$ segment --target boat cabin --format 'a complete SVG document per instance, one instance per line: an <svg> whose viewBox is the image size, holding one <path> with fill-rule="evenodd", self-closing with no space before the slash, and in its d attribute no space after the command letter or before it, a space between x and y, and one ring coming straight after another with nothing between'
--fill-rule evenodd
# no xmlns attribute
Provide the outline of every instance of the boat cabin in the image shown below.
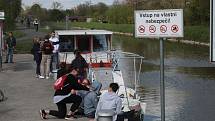
<svg viewBox="0 0 215 121"><path fill-rule="evenodd" d="M55 31L59 37L59 43L60 41L59 48L59 58L60 62L66 62L66 64L71 64L72 60L75 58L74 51L74 50L79 49L77 50L81 51L82 56L84 57L91 67L102 67L100 66L106 67L110 67L111 65L111 60L110 55L106 52L110 50L111 50L112 44L111 46L112 36L113 32L104 30L59 30Z"/></svg>

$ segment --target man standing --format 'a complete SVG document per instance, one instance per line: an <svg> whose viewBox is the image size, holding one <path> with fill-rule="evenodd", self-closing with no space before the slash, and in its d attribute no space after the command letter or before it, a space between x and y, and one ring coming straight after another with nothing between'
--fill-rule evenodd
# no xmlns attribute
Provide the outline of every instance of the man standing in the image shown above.
<svg viewBox="0 0 215 121"><path fill-rule="evenodd" d="M38 31L39 22L37 18L36 18L33 23L36 31L37 33Z"/></svg>
<svg viewBox="0 0 215 121"><path fill-rule="evenodd" d="M120 98L116 93L119 88L119 85L116 83L112 83L109 85L108 92L105 93L101 96L97 106L96 113L96 120L98 117L98 112L100 112L102 110L113 110L115 114L114 118L113 116L113 121L116 121L117 119L117 115L121 113L122 105L122 100Z"/></svg>
<svg viewBox="0 0 215 121"><path fill-rule="evenodd" d="M6 44L7 52L5 64L6 62L7 64L9 59L9 63L13 63L13 53L16 45L16 41L15 37L14 37L12 32L9 32L9 36L6 40Z"/></svg>
<svg viewBox="0 0 215 121"><path fill-rule="evenodd" d="M59 40L57 36L56 35L55 31L52 31L51 36L49 39L49 41L51 41L53 46L54 46L52 57L51 62L51 71L58 68L59 61L58 54L59 44Z"/></svg>

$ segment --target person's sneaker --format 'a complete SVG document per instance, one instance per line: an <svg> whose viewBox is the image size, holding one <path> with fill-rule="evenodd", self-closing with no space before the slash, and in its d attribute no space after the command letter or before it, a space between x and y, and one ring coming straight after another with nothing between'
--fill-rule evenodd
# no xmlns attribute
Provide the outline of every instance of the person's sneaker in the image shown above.
<svg viewBox="0 0 215 121"><path fill-rule="evenodd" d="M44 79L46 77L42 76L39 76L39 79Z"/></svg>
<svg viewBox="0 0 215 121"><path fill-rule="evenodd" d="M47 76L46 75L46 79L49 79L51 77Z"/></svg>
<svg viewBox="0 0 215 121"><path fill-rule="evenodd" d="M68 120L73 120L78 118L74 115L66 115L65 119Z"/></svg>
<svg viewBox="0 0 215 121"><path fill-rule="evenodd" d="M47 119L46 115L47 115L44 109L40 110L40 113L41 119Z"/></svg>

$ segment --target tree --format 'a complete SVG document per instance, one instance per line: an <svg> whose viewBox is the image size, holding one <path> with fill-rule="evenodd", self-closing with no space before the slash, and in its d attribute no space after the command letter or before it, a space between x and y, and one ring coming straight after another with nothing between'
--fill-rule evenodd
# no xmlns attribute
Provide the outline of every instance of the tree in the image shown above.
<svg viewBox="0 0 215 121"><path fill-rule="evenodd" d="M51 21L61 21L65 19L65 14L61 11L57 9L54 9L49 11L50 15L51 16L49 16Z"/></svg>
<svg viewBox="0 0 215 121"><path fill-rule="evenodd" d="M58 2L53 2L52 5L52 9L59 9L59 10L63 8L62 4Z"/></svg>
<svg viewBox="0 0 215 121"><path fill-rule="evenodd" d="M120 24L133 23L133 10L132 8L127 6L128 5L120 4L118 5L114 5L108 10L106 14L109 22L111 23Z"/></svg>
<svg viewBox="0 0 215 121"><path fill-rule="evenodd" d="M106 15L103 13L106 13L108 9L109 9L107 5L101 2L91 7L92 10L91 10L94 17L95 18L98 20L98 19L104 21L106 21Z"/></svg>
<svg viewBox="0 0 215 121"><path fill-rule="evenodd" d="M79 16L90 16L92 11L91 7L91 3L90 2L86 2L86 3L78 5L76 9L76 14Z"/></svg>
<svg viewBox="0 0 215 121"><path fill-rule="evenodd" d="M15 21L19 14L20 14L21 10L21 0L0 0L0 10L4 10L5 14L5 27L7 30L11 30L11 29L15 28Z"/></svg>

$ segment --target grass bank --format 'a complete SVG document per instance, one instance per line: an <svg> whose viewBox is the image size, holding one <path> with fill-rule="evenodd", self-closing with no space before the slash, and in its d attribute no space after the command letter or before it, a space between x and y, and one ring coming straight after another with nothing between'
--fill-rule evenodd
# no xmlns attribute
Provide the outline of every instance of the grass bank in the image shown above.
<svg viewBox="0 0 215 121"><path fill-rule="evenodd" d="M29 54L32 47L32 41L29 39L25 39L27 40L18 41L16 47L16 52L19 54L27 54L28 53Z"/></svg>
<svg viewBox="0 0 215 121"><path fill-rule="evenodd" d="M88 28L91 29L91 28L98 29L104 29L116 32L133 33L134 31L134 25L132 24L116 24L100 23L90 22L92 23L80 22L71 22L73 23L69 23L69 28L76 27ZM210 36L209 38L210 33L209 26L206 26L201 25L197 26L185 26L184 29L184 37L179 39L190 40L200 42L209 43L210 41ZM51 29L65 29L65 22L60 22L56 23L52 22L47 25L49 25Z"/></svg>
<svg viewBox="0 0 215 121"><path fill-rule="evenodd" d="M25 33L24 33L20 31L15 30L13 31L12 32L15 38L20 38L25 36ZM6 33L8 33L7 31Z"/></svg>

